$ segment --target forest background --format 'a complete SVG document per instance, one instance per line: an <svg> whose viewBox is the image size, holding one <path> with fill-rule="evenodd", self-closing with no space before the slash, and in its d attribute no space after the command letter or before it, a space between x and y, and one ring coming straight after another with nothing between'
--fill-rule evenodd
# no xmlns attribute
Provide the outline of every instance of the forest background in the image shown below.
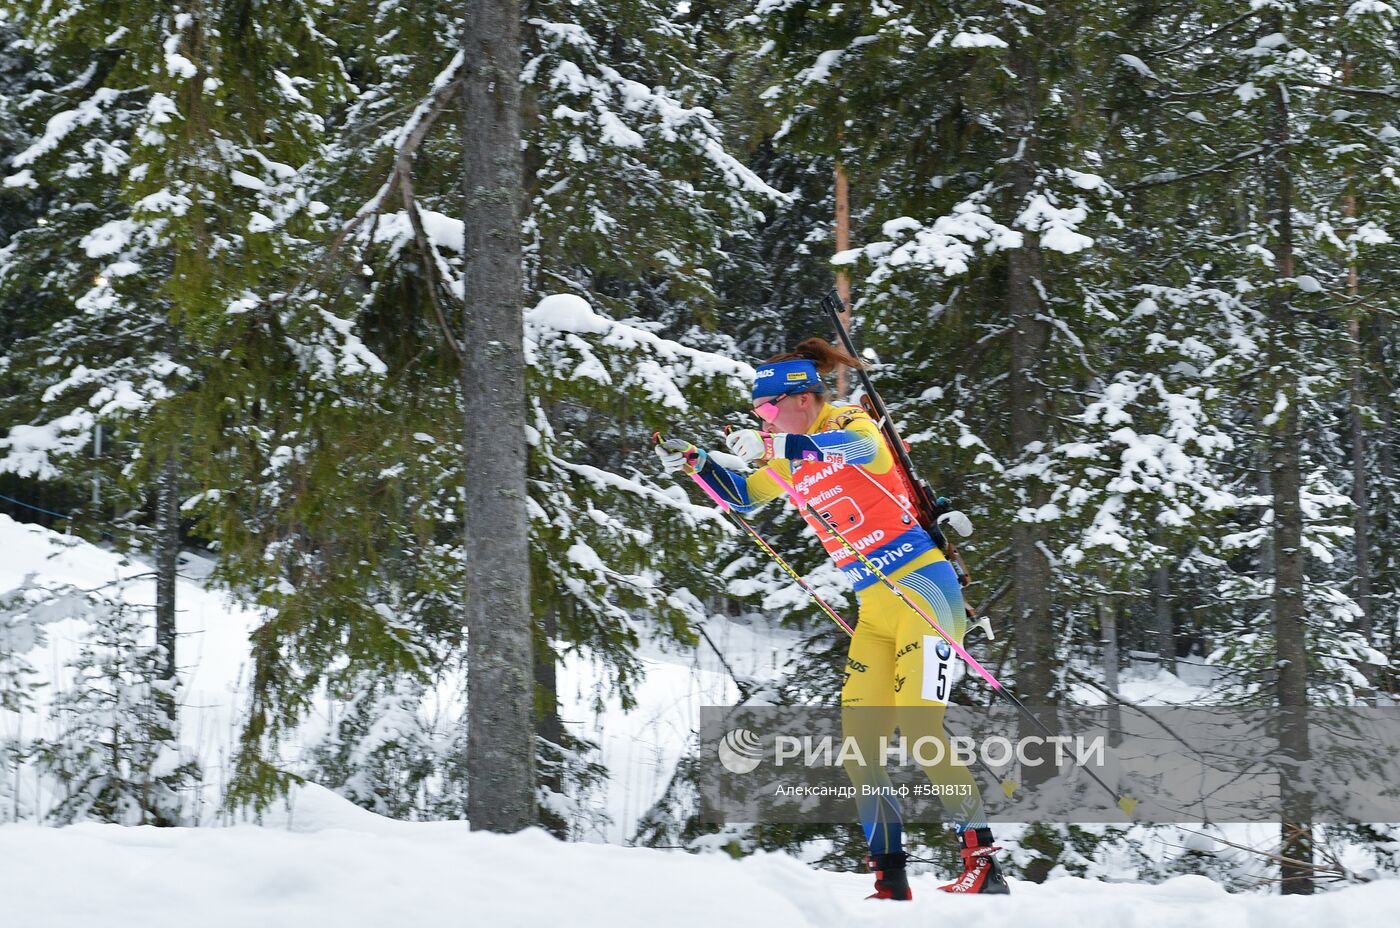
<svg viewBox="0 0 1400 928"><path fill-rule="evenodd" d="M173 748L180 723L176 585L181 550L203 549L216 561L210 582L265 617L252 636L248 697L222 805L260 809L305 776L382 813L414 819L471 816L467 711L429 725L420 709L435 685L463 668L473 492L495 494L476 468L506 436L519 436L530 658L524 687L534 816L567 836L570 808L607 772L559 716L553 675L560 656L584 653L626 706L641 674L640 641L704 648L696 629L716 615L781 623L800 635L773 700L833 704L843 642L777 569L655 468L648 447L657 428L710 445L746 406L749 365L827 328L816 301L837 282L852 295L856 337L925 477L973 519L974 597L1003 633L976 650L1029 703L1052 706L1087 684L1113 694L1131 654L1217 667L1203 702L1255 706L1384 704L1396 689L1400 475L1395 417L1400 214L1400 11L1388 2L868 2L587 0L490 5L518 34L518 215L520 422L478 399L497 383L471 296L494 272L479 263L484 208L468 205L470 153L499 139L469 113L490 21L464 33L459 3L0 1L0 510L148 559L155 605L135 609L116 591L21 587L7 592L0 648L0 710L39 713L37 671L24 659L56 602L91 617L89 645L42 698L52 734L0 740L0 818L185 822L202 765ZM685 766L634 841L695 847L807 849L829 867L860 860L859 829L754 827L716 836L696 822ZM1332 847L1366 846L1393 864L1393 828L1313 828L1302 814L1277 835L1287 887L1309 887ZM1124 831L1040 825L1023 835L1032 878L1091 859ZM760 522L835 605L854 605L791 514L774 510ZM312 765L293 770L280 751L319 700L342 706ZM51 778L60 801L25 804L19 770Z"/></svg>

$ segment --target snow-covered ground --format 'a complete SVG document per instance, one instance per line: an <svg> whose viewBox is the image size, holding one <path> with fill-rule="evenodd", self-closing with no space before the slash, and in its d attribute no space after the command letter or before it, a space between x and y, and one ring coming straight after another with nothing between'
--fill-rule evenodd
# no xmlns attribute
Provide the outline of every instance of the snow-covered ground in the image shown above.
<svg viewBox="0 0 1400 928"><path fill-rule="evenodd" d="M222 790L227 762L234 748L249 651L248 635L258 622L257 616L234 605L226 594L206 589L201 581L208 573L210 565L194 554L182 554L181 579L177 585L177 655L182 674L181 747L201 760L211 791ZM136 606L153 607L155 594L150 565L72 537L0 515L0 598L26 585L53 590L71 587L83 592L103 588ZM84 619L65 618L65 604L61 601L41 627L45 642L25 655L48 686L35 691L35 711L23 717L0 710L0 738L22 734L29 739L45 733L41 720L54 683L65 678L64 665L79 651L79 640L88 626ZM45 810L53 801L36 782L21 780L24 804L34 809ZM217 797L206 806L217 807Z"/></svg>
<svg viewBox="0 0 1400 928"><path fill-rule="evenodd" d="M666 652L650 647L642 657L648 673L638 688L638 709L622 713L615 697L602 694L603 713L594 712L596 671L585 660L566 660L559 672L561 711L576 733L599 741L602 760L615 774L600 798L612 823L594 838L621 843L631 833L639 817L663 791L690 731L697 727L699 706L731 702L736 689L713 651L705 646L697 653ZM214 793L221 790L226 762L233 748L247 674L248 634L258 621L257 615L234 605L226 594L202 586L210 566L196 555L183 554L177 594L178 655L182 673L182 739L184 749L200 759ZM87 591L125 579L119 597L141 607L154 605L154 586L149 565L74 538L0 515L0 596L28 584L54 590L67 586ZM44 643L25 654L46 682L62 679L64 664L76 654L86 622L62 617L62 605L43 626ZM772 660L781 643L739 625L713 632L720 647L733 654L737 672L762 677L759 656ZM50 687L36 692L36 711L23 718L0 710L0 736L36 735ZM303 731L303 746L324 732L326 721L313 713ZM49 797L35 794L36 784L27 783L26 805L42 810L49 805ZM289 761L295 765L300 745L288 746Z"/></svg>
<svg viewBox="0 0 1400 928"><path fill-rule="evenodd" d="M181 928L451 926L606 926L610 928L714 928L737 925L776 928L974 924L979 928L1122 928L1225 928L1387 924L1400 915L1400 881L1377 882L1310 898L1228 894L1204 877L1180 877L1154 886L1064 878L1039 885L1014 881L1010 897L950 897L937 893L935 876L914 876L912 903L868 902L869 874L819 872L785 855L759 854L742 860L610 845L559 842L537 829L510 837L470 831L461 823L405 823L379 818L318 787L298 790L289 816L261 827L182 829L80 825L58 830L18 824L0 828L0 923L31 928L107 925Z"/></svg>
<svg viewBox="0 0 1400 928"><path fill-rule="evenodd" d="M1112 881L1132 875L1127 868L1097 869L1107 882L1061 877L1042 885L1015 882L1011 899L956 899L934 892L940 876L915 873L913 905L866 902L869 874L821 872L789 856L760 854L746 859L622 847L666 784L697 723L700 706L732 703L738 692L716 649L741 678L762 680L777 675L793 643L789 634L758 624L717 620L706 626L711 640L693 652L647 646L641 655L648 673L637 689L638 708L626 713L605 693L598 712L597 672L577 657L559 667L561 713L576 733L595 740L612 775L597 800L610 822L569 845L535 831L508 837L470 832L462 823L403 823L370 814L317 785L302 788L260 824L220 828L158 829L85 824L57 830L26 824L0 826L0 926L131 925L478 925L778 925L927 924L975 916L982 925L1157 925L1309 925L1349 918L1400 917L1400 881L1386 881L1305 899L1227 894L1204 878L1179 878L1157 886ZM208 566L189 554L179 589L180 662L184 673L182 739L208 772L205 821L212 823L244 693L248 633L259 619L201 583ZM149 572L149 566L66 536L0 517L0 595L24 584L88 589ZM1133 701L1190 703L1205 683L1145 666L1124 671L1122 693ZM43 676L57 680L85 625L56 611L44 626L47 643L28 654ZM126 584L121 595L148 606L154 591L148 576ZM0 736L16 734L20 718L0 711ZM325 730L325 719L310 719L301 748ZM44 809L45 796L25 795L32 808ZM1001 832L1016 854L1014 825ZM1240 831L1234 841L1269 840ZM34 736L32 712L24 734Z"/></svg>
<svg viewBox="0 0 1400 928"><path fill-rule="evenodd" d="M583 658L563 660L558 675L561 715L576 734L599 743L601 760L613 773L597 798L609 823L583 838L622 844L634 833L639 818L660 797L698 721L700 706L729 704L737 697L737 689L713 648L705 642L694 652L646 646L640 656L647 672L636 691L637 708L624 713L616 696L597 692L599 673ZM178 658L182 673L181 739L184 750L201 760L209 789L203 815L213 819L235 741L248 671L248 636L259 616L235 605L225 593L203 587L210 565L195 554L183 554L177 593ZM125 578L119 597L141 607L154 605L154 584L150 565L74 538L0 515L0 597L26 583L45 588L91 590ZM715 622L706 629L735 672L750 680L776 676L793 639L783 633L739 622ZM45 681L62 680L64 664L76 654L86 622L64 617L61 605L43 627L45 642L25 654ZM23 717L0 710L0 737L41 734L44 704L52 688L36 692L36 710ZM325 732L328 720L318 710L307 721L297 742L284 747L287 762L296 769L300 752ZM54 802L39 782L26 778L21 782L23 805L41 812ZM459 680L446 680L434 699L454 701Z"/></svg>

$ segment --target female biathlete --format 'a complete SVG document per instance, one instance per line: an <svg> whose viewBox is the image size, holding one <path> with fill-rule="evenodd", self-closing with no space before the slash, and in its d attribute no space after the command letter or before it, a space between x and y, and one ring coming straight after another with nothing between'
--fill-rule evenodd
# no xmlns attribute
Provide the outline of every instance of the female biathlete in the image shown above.
<svg viewBox="0 0 1400 928"><path fill-rule="evenodd" d="M812 338L758 366L752 390L753 410L765 427L731 432L725 441L736 456L760 466L749 476L729 471L686 440L669 439L655 449L666 471L694 473L737 510L744 512L788 493L786 482L836 526L842 535L960 643L966 626L966 614L956 573L918 521L889 448L877 424L858 406L836 406L826 401L822 377L840 366L859 367L859 360L819 338ZM904 900L913 898L907 879L900 810L883 763L882 740L891 737L897 724L908 745L921 738L940 738L942 750L910 751L916 759L936 761L923 766L958 834L965 869L959 878L940 889L958 893L1008 893L1008 886L992 854L996 851L975 780L967 767L953 763L943 732L943 714L952 684L962 669L949 646L918 613L905 604L815 517L804 509L804 517L852 584L859 601L858 621L850 643L841 697L843 734L856 740L862 758L876 758L874 764L847 761L845 769L856 789L858 811L870 848L869 864L876 872L874 898Z"/></svg>

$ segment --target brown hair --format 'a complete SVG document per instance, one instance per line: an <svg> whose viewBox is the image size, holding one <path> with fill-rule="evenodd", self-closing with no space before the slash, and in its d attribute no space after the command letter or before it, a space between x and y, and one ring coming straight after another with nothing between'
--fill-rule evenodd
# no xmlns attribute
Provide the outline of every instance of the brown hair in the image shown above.
<svg viewBox="0 0 1400 928"><path fill-rule="evenodd" d="M811 337L797 344L791 351L780 353L767 359L764 364L796 360L808 360L814 363L819 373L825 375L834 372L838 367L861 368L865 366L858 358L819 337Z"/></svg>

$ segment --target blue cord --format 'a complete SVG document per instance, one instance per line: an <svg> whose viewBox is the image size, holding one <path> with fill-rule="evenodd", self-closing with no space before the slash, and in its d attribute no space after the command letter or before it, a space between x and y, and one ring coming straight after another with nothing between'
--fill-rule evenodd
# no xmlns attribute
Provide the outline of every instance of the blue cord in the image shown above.
<svg viewBox="0 0 1400 928"><path fill-rule="evenodd" d="M42 508L2 494L0 494L0 499L42 513L62 519L71 520L71 516L66 515L48 510Z"/></svg>

